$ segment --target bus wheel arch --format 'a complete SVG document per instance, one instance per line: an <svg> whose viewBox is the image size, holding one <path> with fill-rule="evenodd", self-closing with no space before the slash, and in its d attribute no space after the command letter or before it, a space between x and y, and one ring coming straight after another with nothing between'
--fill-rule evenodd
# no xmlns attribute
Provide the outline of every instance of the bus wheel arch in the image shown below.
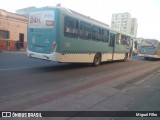
<svg viewBox="0 0 160 120"><path fill-rule="evenodd" d="M101 63L102 56L100 52L99 52L95 54L93 61L93 66L99 66Z"/></svg>

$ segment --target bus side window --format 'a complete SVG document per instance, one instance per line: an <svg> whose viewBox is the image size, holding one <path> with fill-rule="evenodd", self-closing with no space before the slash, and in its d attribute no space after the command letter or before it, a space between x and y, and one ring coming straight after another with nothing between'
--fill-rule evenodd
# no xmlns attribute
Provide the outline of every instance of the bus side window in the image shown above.
<svg viewBox="0 0 160 120"><path fill-rule="evenodd" d="M127 45L130 45L131 44L130 37L127 36Z"/></svg>
<svg viewBox="0 0 160 120"><path fill-rule="evenodd" d="M128 37L124 35L121 36L121 41L122 45L129 45Z"/></svg>
<svg viewBox="0 0 160 120"><path fill-rule="evenodd" d="M109 30L103 29L102 30L102 41L107 42L109 41Z"/></svg>
<svg viewBox="0 0 160 120"><path fill-rule="evenodd" d="M110 34L110 41L109 46L114 47L115 45L115 34L111 33Z"/></svg>
<svg viewBox="0 0 160 120"><path fill-rule="evenodd" d="M101 28L96 26L93 26L92 29L92 39L94 40L101 41L102 37Z"/></svg>
<svg viewBox="0 0 160 120"><path fill-rule="evenodd" d="M81 21L80 24L80 33L79 34L80 38L87 39L91 39L91 24L87 23Z"/></svg>
<svg viewBox="0 0 160 120"><path fill-rule="evenodd" d="M117 44L121 44L121 34L119 33L117 33L116 42Z"/></svg>
<svg viewBox="0 0 160 120"><path fill-rule="evenodd" d="M64 28L65 28L64 32L66 36L74 37L78 37L79 29L79 24L78 20L77 20L74 18L67 16L64 18Z"/></svg>

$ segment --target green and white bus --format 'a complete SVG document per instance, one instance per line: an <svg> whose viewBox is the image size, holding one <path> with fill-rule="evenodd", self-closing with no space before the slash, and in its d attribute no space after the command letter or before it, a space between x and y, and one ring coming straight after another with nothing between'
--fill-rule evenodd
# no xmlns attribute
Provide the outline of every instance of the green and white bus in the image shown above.
<svg viewBox="0 0 160 120"><path fill-rule="evenodd" d="M72 10L60 7L42 7L44 8L39 8L29 14L27 33L28 39L27 55L30 57L60 62L83 63L92 63L96 66L105 61L122 60L127 60L131 56L132 50L132 46L134 37L111 29L107 25L103 23L81 14Z"/></svg>
<svg viewBox="0 0 160 120"><path fill-rule="evenodd" d="M156 39L143 39L140 44L139 49L139 56L143 56L145 60L146 59L159 58L160 58L160 41Z"/></svg>

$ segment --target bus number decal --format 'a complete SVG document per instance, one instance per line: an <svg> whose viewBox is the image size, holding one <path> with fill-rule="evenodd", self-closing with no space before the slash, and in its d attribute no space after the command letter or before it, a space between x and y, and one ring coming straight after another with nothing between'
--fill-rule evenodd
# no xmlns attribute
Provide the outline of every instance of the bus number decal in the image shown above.
<svg viewBox="0 0 160 120"><path fill-rule="evenodd" d="M69 47L67 48L71 47L71 44L67 42L66 44L65 42L65 47Z"/></svg>
<svg viewBox="0 0 160 120"><path fill-rule="evenodd" d="M40 17L31 17L30 19L30 23L41 23Z"/></svg>

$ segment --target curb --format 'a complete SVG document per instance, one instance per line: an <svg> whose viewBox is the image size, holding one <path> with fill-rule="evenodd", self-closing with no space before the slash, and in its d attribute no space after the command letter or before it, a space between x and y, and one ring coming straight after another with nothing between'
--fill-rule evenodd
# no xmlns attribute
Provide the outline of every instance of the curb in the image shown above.
<svg viewBox="0 0 160 120"><path fill-rule="evenodd" d="M0 51L0 53L28 53L25 51Z"/></svg>

